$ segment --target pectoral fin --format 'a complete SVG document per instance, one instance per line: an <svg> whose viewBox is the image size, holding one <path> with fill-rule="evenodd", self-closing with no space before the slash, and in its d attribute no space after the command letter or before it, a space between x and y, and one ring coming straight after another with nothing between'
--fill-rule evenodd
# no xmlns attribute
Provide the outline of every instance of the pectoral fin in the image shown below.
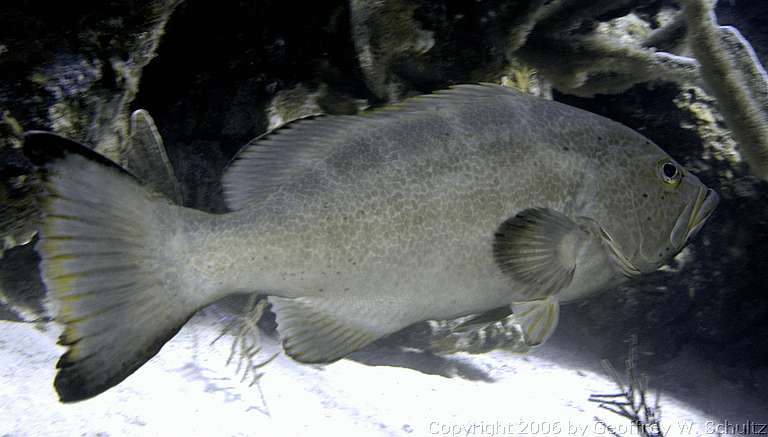
<svg viewBox="0 0 768 437"><path fill-rule="evenodd" d="M569 285L573 277L581 248L593 237L562 213L547 208L531 208L523 211L501 224L495 235L493 250L496 263L502 271L515 281L515 286L523 285L522 295L526 298L540 298L552 295Z"/></svg>
<svg viewBox="0 0 768 437"><path fill-rule="evenodd" d="M555 297L550 297L546 299L521 303L516 303L512 305L513 312L515 317L522 327L526 343L530 346L537 346L543 344L552 334L556 328L559 320L559 303Z"/></svg>

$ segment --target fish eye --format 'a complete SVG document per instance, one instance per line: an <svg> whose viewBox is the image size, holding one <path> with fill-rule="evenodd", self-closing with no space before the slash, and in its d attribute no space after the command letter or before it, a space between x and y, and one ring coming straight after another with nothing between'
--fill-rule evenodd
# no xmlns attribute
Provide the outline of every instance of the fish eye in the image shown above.
<svg viewBox="0 0 768 437"><path fill-rule="evenodd" d="M678 168L672 164L670 163L665 163L662 167L662 173L663 171L665 177L669 179L673 179L677 177L678 173Z"/></svg>
<svg viewBox="0 0 768 437"><path fill-rule="evenodd" d="M660 176L664 183L673 187L677 187L684 176L683 169L682 169L672 161L668 159L665 159L658 162L658 172Z"/></svg>

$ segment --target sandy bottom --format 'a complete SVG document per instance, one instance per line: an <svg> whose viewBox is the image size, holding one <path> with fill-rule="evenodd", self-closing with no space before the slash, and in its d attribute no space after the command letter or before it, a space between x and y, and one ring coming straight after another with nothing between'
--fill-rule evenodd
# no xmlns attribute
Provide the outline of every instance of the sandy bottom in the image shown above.
<svg viewBox="0 0 768 437"><path fill-rule="evenodd" d="M235 365L226 365L231 337L211 345L222 325L204 314L196 316L157 356L118 386L93 399L67 406L58 402L52 384L55 363L63 349L55 344L55 332L42 332L26 324L0 322L0 436L303 436L336 435L343 436L398 435L420 436L441 435L611 435L594 417L600 417L623 436L638 435L628 422L587 401L590 394L616 392L615 386L597 371L565 367L554 362L557 351L546 346L525 357L501 351L480 355L455 355L445 359L412 352L377 350L362 354L357 361L346 359L324 367L302 365L281 354L265 368L257 386L250 386L235 374ZM663 428L667 436L713 435L724 430L724 418L709 415L672 397L662 395ZM360 362L388 361L399 366L367 365ZM266 345L267 352L278 350L274 341Z"/></svg>

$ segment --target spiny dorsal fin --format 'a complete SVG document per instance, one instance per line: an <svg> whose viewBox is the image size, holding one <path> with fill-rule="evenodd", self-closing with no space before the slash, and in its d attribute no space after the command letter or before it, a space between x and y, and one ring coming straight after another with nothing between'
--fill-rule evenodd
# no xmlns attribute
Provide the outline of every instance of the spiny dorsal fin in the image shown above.
<svg viewBox="0 0 768 437"><path fill-rule="evenodd" d="M579 246L592 237L562 213L547 208L531 208L523 211L500 225L495 235L493 251L496 262L500 269L516 281L523 284L526 288L523 292L526 297L535 298L549 296L566 287L572 280L576 267Z"/></svg>
<svg viewBox="0 0 768 437"><path fill-rule="evenodd" d="M292 299L275 297L270 297L269 300L277 317L278 329L282 339L284 349L289 356L298 361L306 363L329 363L342 358L379 338L383 334L373 332L361 323L357 323L350 318L340 317L339 311L334 311L334 306L324 300L305 297Z"/></svg>
<svg viewBox="0 0 768 437"><path fill-rule="evenodd" d="M354 116L332 116L324 117L312 116L295 121L259 137L247 144L235 158L223 178L224 192L229 209L237 210L253 203L260 202L279 190L281 186L314 167L335 151L349 146L351 142L374 129L398 119L413 117L426 110L453 107L480 99L491 98L506 94L523 95L513 89L487 84L461 85L434 93L414 97L399 103L392 104Z"/></svg>

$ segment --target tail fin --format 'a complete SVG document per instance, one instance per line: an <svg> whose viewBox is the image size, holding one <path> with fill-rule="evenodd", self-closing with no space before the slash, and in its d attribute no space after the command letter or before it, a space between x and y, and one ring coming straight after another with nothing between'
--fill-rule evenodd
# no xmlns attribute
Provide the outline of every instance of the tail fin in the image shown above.
<svg viewBox="0 0 768 437"><path fill-rule="evenodd" d="M145 190L131 175L114 163L79 144L50 133L30 132L25 137L25 154L42 169L48 194L42 204L44 218L40 231L41 237L37 247L42 259L41 269L56 319L65 325L59 343L69 348L57 364L58 372L54 384L62 402L74 402L92 397L119 383L157 353L164 343L172 337L200 306L188 298L187 287L173 265L178 265L170 244L164 244L180 219L181 208Z"/></svg>

